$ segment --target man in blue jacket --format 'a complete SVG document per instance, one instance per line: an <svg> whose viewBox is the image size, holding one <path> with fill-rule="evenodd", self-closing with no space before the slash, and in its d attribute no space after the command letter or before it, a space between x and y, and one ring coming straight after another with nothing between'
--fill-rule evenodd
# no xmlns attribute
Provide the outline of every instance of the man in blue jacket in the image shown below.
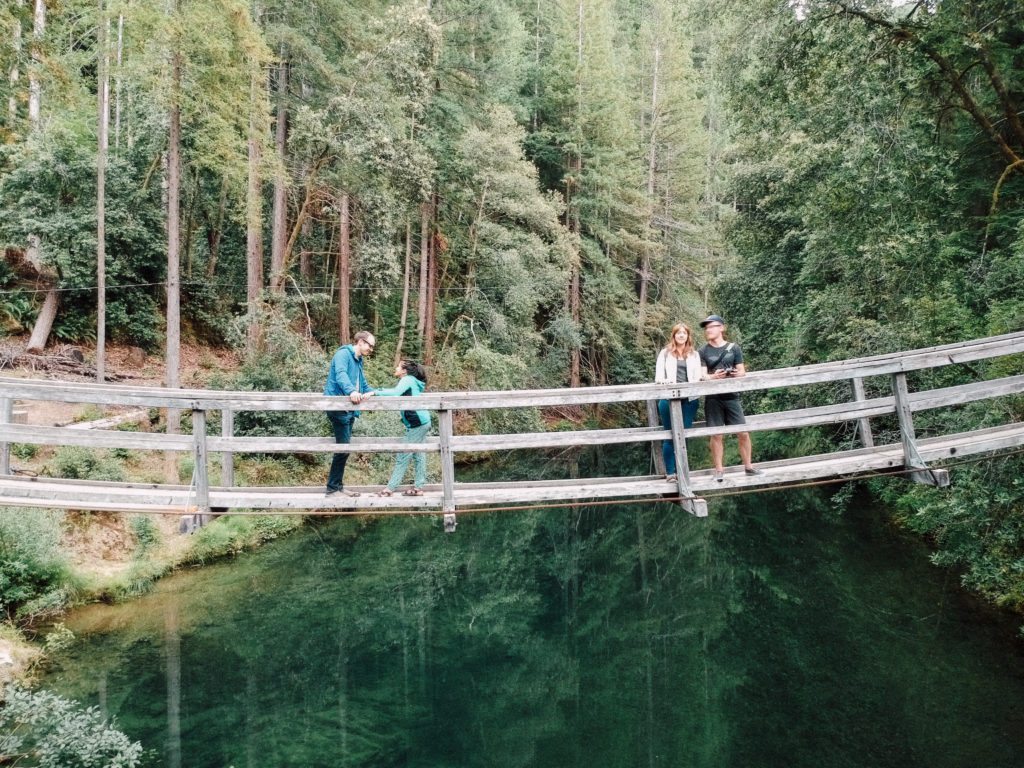
<svg viewBox="0 0 1024 768"><path fill-rule="evenodd" d="M363 358L374 351L375 341L373 334L367 331L360 331L355 334L353 343L339 348L332 358L324 391L325 396L347 396L353 404L358 404L363 400L373 396L374 391L366 381L363 370ZM350 497L360 496L359 492L345 490L343 481L346 464L349 456L349 452L336 452L333 457L326 486L326 495L330 496L339 492ZM327 415L332 425L336 444L350 444L354 422L360 411L328 411Z"/></svg>

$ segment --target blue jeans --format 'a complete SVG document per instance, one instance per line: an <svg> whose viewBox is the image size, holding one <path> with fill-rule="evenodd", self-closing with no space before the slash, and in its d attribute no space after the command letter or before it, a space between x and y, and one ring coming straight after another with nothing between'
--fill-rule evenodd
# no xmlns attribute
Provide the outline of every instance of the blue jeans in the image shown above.
<svg viewBox="0 0 1024 768"><path fill-rule="evenodd" d="M350 444L354 422L356 417L352 412L342 411L331 411L326 413L332 425L336 444ZM327 482L327 490L342 490L344 483L343 479L347 461L349 456L349 452L340 452L333 455Z"/></svg>
<svg viewBox="0 0 1024 768"><path fill-rule="evenodd" d="M683 416L684 428L691 428L700 403L697 399L689 399L681 403ZM675 474L676 470L673 441L665 440L662 447L665 466L667 474ZM670 429L670 400L659 400L658 409L661 425L665 428Z"/></svg>
<svg viewBox="0 0 1024 768"><path fill-rule="evenodd" d="M386 487L393 492L402 481L406 473L410 460L415 459L415 473L414 486L421 489L426 483L426 454L422 452L397 453L394 469ZM420 443L424 442L430 429L430 423L415 427L406 427L403 443Z"/></svg>

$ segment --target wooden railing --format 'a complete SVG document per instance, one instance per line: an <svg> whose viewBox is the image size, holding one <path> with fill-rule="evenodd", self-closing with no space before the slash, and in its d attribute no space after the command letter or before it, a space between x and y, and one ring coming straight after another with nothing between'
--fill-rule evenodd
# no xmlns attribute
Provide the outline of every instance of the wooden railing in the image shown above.
<svg viewBox="0 0 1024 768"><path fill-rule="evenodd" d="M822 459L836 460L835 475L854 475L898 463L918 481L942 485L948 482L946 471L929 467L925 454L936 457L1013 447L1024 443L1024 427L1013 424L999 430L966 433L922 449L915 433L913 413L1024 392L1024 374L950 387L909 392L907 373L1024 353L1024 331L942 346L856 359L751 373L742 378L670 385L639 384L571 389L470 392L428 392L415 398L415 407L438 413L438 436L420 444L403 444L399 438L354 438L351 446L337 446L331 438L298 436L254 437L234 435L234 415L246 411L322 411L333 410L396 411L410 408L408 398L372 399L356 407L344 399L307 393L189 390L0 378L0 504L28 504L73 507L88 503L94 508L145 509L179 505L184 497L181 486L86 483L34 480L11 474L11 443L192 453L195 465L194 486L184 490L201 514L213 508L320 509L350 507L359 512L415 508L444 512L447 527L453 527L457 508L502 503L660 495L671 489L690 512L702 517L708 508L700 493L823 476ZM441 487L418 498L324 499L317 489L251 489L234 486L234 455L249 453L332 453L341 450L390 453L420 451L440 454ZM540 483L457 484L455 454L466 452L659 442L672 438L678 470L674 488L659 478L610 478ZM844 422L857 423L864 450L766 463L763 477L728 476L725 484L714 484L708 474L691 471L686 441L715 434L791 429ZM653 418L649 427L505 434L456 434L453 415L460 411L646 402L651 414L657 399L671 399L671 427L663 430ZM850 400L831 405L752 415L744 427L683 427L680 398L784 388L849 381ZM191 413L192 435L73 429L11 423L15 400L171 409ZM900 431L900 445L875 446L870 419L895 414ZM891 395L866 398L864 379L886 377ZM216 453L222 462L221 484L211 488L209 466ZM221 436L206 434L219 412ZM1024 370L1019 361L1010 370Z"/></svg>

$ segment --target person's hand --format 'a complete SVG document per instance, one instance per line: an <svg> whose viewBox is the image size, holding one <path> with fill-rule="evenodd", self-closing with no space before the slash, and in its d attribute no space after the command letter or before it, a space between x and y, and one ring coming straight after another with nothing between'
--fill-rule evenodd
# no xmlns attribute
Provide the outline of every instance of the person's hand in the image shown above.
<svg viewBox="0 0 1024 768"><path fill-rule="evenodd" d="M716 379L721 379L729 377L729 373L723 370L719 370L712 374L711 373L711 378Z"/></svg>
<svg viewBox="0 0 1024 768"><path fill-rule="evenodd" d="M374 396L375 394L376 393L371 391L369 392L362 393L362 399L365 400L370 398Z"/></svg>
<svg viewBox="0 0 1024 768"><path fill-rule="evenodd" d="M359 404L362 399L362 395L357 391L353 391L349 396L350 401L354 404Z"/></svg>

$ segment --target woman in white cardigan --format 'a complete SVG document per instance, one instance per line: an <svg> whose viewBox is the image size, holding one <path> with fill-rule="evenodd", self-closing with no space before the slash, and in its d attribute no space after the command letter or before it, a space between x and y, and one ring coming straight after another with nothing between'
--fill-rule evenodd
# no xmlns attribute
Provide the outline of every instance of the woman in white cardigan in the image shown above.
<svg viewBox="0 0 1024 768"><path fill-rule="evenodd" d="M690 328L684 323L678 323L672 327L668 344L658 355L656 367L655 384L669 384L700 381L706 377L707 373L693 342ZM668 481L674 481L676 469L672 440L665 440L662 445ZM682 403L684 427L688 428L692 426L699 404L698 398L686 398ZM670 421L668 400L659 400L658 408L662 426L669 429Z"/></svg>

